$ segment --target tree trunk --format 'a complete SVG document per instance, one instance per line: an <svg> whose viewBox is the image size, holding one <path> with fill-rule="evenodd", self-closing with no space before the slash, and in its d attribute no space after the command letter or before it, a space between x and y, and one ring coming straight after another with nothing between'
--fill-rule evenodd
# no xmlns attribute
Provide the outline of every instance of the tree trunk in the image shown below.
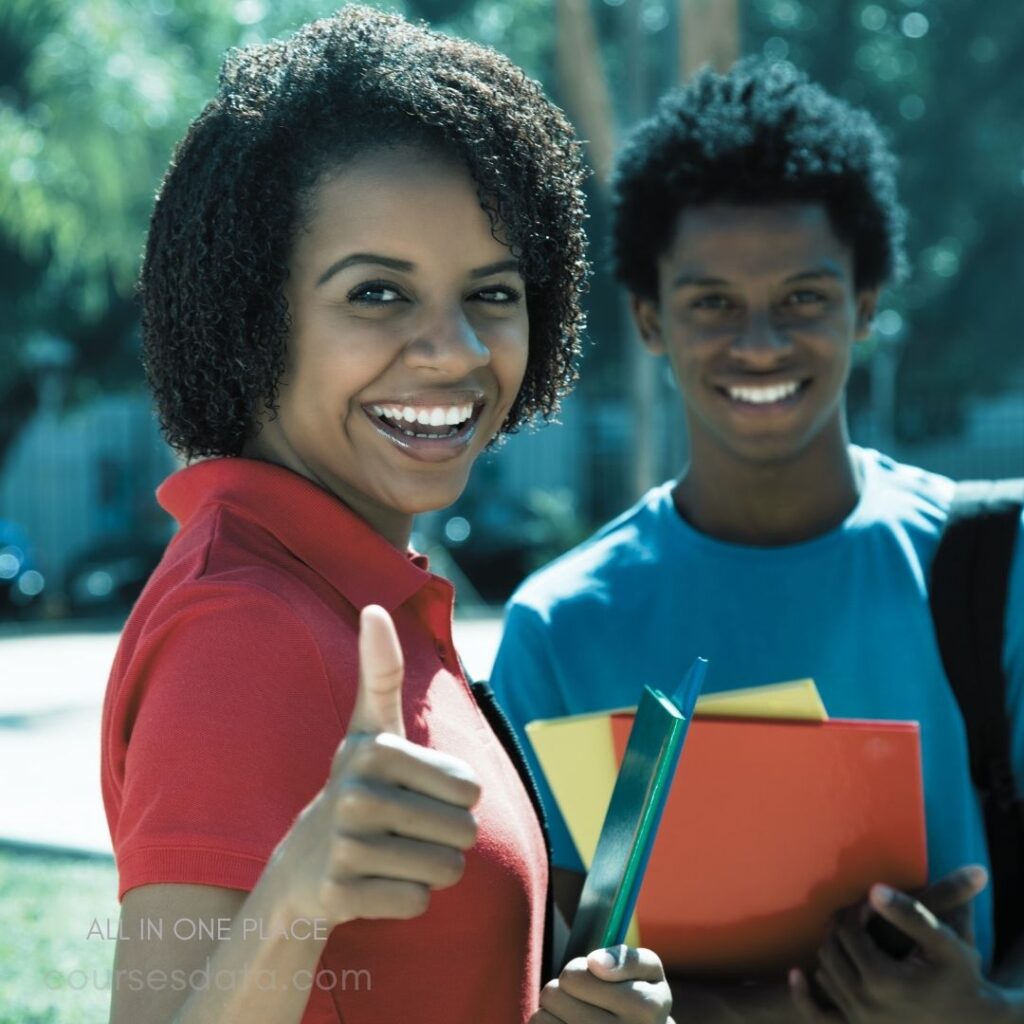
<svg viewBox="0 0 1024 1024"><path fill-rule="evenodd" d="M738 0L679 0L679 75L684 81L706 63L710 63L715 70L723 73L738 59L740 50Z"/></svg>

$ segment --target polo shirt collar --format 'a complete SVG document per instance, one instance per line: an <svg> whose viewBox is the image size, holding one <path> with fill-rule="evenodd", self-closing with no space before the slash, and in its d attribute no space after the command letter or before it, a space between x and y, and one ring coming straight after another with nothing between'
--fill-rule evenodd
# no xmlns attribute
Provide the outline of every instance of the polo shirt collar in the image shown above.
<svg viewBox="0 0 1024 1024"><path fill-rule="evenodd" d="M321 575L357 609L376 603L392 612L435 578L427 569L427 557L411 552L407 555L396 549L343 502L295 472L267 462L240 457L210 459L193 464L171 475L157 490L157 500L182 526L210 505L223 505L266 530L291 552Z"/></svg>

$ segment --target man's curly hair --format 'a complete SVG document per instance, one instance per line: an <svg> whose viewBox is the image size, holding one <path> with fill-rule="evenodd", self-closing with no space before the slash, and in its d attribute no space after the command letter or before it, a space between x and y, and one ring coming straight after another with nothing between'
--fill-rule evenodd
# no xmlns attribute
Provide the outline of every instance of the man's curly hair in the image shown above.
<svg viewBox="0 0 1024 1024"><path fill-rule="evenodd" d="M585 257L583 167L574 133L562 112L545 98L539 86L499 53L367 7L349 5L333 17L306 25L291 38L230 52L221 71L219 92L187 130L161 186L150 224L140 282L144 364L168 442L187 458L239 454L264 408L275 410L291 322L283 290L293 241L307 214L317 180L362 152L406 143L454 155L468 166L494 230L500 228L520 263L530 317L530 350L523 385L501 430L510 433L538 414L549 419L576 380L583 322L580 300L588 268Z"/></svg>
<svg viewBox="0 0 1024 1024"><path fill-rule="evenodd" d="M634 128L621 150L613 179L612 253L617 277L638 297L657 300L657 260L671 245L679 212L688 207L719 202L742 205L805 202L823 203L837 237L852 249L855 288L873 288L903 277L906 267L904 244L906 214L896 195L896 162L872 116L826 93L788 63L769 63L748 57L723 75L704 68L691 82L663 97L654 115Z"/></svg>

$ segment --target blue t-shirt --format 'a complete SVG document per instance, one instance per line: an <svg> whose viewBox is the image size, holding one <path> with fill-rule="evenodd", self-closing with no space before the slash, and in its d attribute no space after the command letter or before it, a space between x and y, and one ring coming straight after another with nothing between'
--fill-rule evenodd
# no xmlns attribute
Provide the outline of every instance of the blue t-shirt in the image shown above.
<svg viewBox="0 0 1024 1024"><path fill-rule="evenodd" d="M807 542L775 547L754 547L721 542L697 531L679 516L672 499L673 481L652 489L633 507L582 544L526 580L509 602L505 629L491 682L523 743L550 819L555 865L580 871L581 862L523 730L529 721L634 704L645 682L671 690L698 654L710 660L705 692L813 677L832 717L913 720L920 722L930 875L934 879L965 863L989 864L980 804L971 783L963 721L941 663L927 598L927 574L955 487L950 479L897 463L875 451L853 447L864 473L861 498L842 525ZM1005 656L1015 775L1024 792L1024 541L1017 544L1007 605ZM976 938L985 962L990 962L993 938L991 889L976 899Z"/></svg>

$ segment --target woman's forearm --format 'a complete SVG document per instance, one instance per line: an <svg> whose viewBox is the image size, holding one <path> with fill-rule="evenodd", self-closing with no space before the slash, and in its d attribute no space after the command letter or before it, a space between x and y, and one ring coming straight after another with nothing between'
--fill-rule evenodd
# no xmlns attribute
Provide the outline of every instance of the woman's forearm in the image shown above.
<svg viewBox="0 0 1024 1024"><path fill-rule="evenodd" d="M220 942L204 967L208 983L193 990L170 1024L299 1024L316 980L318 963L330 929L325 921L297 920L286 908L279 874L271 866L264 873L239 910L229 934Z"/></svg>

